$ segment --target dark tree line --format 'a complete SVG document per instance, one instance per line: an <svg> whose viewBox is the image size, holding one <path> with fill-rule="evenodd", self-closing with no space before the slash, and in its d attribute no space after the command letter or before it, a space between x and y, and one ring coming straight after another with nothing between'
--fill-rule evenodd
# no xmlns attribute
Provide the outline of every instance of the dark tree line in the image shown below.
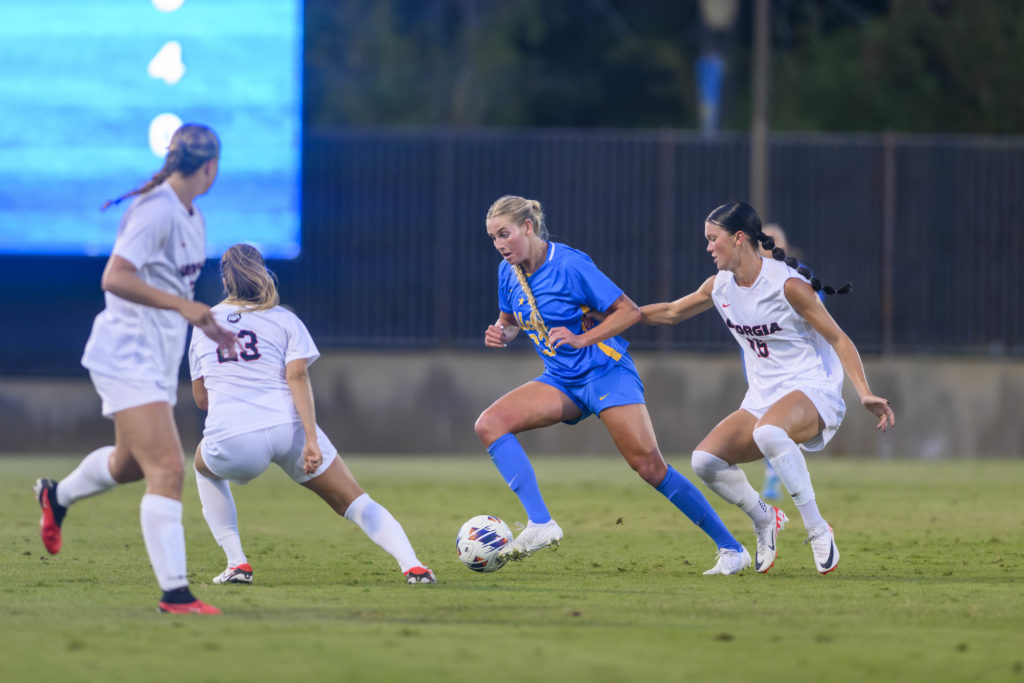
<svg viewBox="0 0 1024 683"><path fill-rule="evenodd" d="M738 19L730 30L713 35L704 29L698 3L655 0L306 0L306 119L310 125L424 125L657 127L689 129L698 127L695 61L710 39L727 60L722 119L724 129L746 129L749 121L751 0L741 0ZM777 130L878 131L969 133L1020 133L1024 127L1024 3L1001 0L772 0L771 124Z"/></svg>

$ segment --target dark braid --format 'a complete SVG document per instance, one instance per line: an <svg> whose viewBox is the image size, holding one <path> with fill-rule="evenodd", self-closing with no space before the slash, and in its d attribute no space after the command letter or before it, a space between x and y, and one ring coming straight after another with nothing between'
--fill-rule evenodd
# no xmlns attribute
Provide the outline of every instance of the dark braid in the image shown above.
<svg viewBox="0 0 1024 683"><path fill-rule="evenodd" d="M824 291L827 295L846 294L852 291L852 283L849 282L838 288L822 284L818 278L814 277L810 269L802 265L793 256L787 256L783 249L775 245L775 240L762 231L761 221L755 210L748 204L741 202L729 202L718 207L709 214L706 221L717 225L732 234L740 231L745 232L755 243L760 243L763 249L771 252L773 258L796 270L800 275L809 280L814 291Z"/></svg>
<svg viewBox="0 0 1024 683"><path fill-rule="evenodd" d="M100 210L104 210L132 196L146 193L165 181L172 174L177 171L186 176L192 175L206 162L219 157L219 141L212 129L200 124L183 124L172 136L163 167L144 185L117 198L104 203Z"/></svg>
<svg viewBox="0 0 1024 683"><path fill-rule="evenodd" d="M852 291L852 283L849 282L838 288L822 284L818 278L814 277L810 269L798 262L796 258L787 255L783 249L775 246L775 239L761 231L756 234L755 239L759 242L764 250L769 251L775 260L783 261L789 267L794 269L802 276L809 280L814 291L824 291L827 295L846 294Z"/></svg>

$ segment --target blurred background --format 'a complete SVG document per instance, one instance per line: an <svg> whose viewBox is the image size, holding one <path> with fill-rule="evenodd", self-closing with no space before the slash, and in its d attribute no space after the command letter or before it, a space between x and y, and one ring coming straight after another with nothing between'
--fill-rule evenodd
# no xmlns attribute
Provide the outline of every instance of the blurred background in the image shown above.
<svg viewBox="0 0 1024 683"><path fill-rule="evenodd" d="M993 0L502 0L129 0L24 2L0 0L0 115L0 282L7 299L0 312L0 452L83 452L112 439L79 358L94 316L103 308L100 278L123 208L100 212L99 205L142 184L161 166L160 147L180 121L208 122L223 138L221 174L202 206L211 247L196 297L211 304L221 297L216 258L231 243L249 240L264 249L280 279L282 299L305 321L324 355L312 371L321 424L344 452L481 453L472 422L492 400L540 372L540 361L525 343L504 353L483 350L482 331L496 317L496 255L484 231L484 214L496 197L514 193L542 201L552 237L583 250L639 304L681 297L715 271L704 249L703 218L729 199L751 202L766 222L780 223L800 256L826 284L853 282L854 291L826 304L863 353L873 391L893 400L899 422L893 433L880 437L851 391L846 423L827 452L837 455L970 458L1024 454L1024 321L1020 275L1024 192L1024 5ZM663 451L684 454L741 400L745 385L736 346L718 317L709 313L673 328L635 328L628 332ZM615 449L596 419L575 428L559 427L526 437L528 449L562 453L612 453ZM177 413L187 452L199 440L203 415L192 406L185 368Z"/></svg>

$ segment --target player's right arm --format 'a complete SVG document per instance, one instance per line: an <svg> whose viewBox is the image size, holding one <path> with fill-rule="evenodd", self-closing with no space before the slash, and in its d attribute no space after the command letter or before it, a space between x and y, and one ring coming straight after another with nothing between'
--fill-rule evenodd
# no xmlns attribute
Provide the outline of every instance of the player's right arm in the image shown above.
<svg viewBox="0 0 1024 683"><path fill-rule="evenodd" d="M676 324L692 317L713 307L712 292L715 276L711 276L695 291L672 302L666 302L644 305L640 309L643 316L642 322L647 325L667 325Z"/></svg>
<svg viewBox="0 0 1024 683"><path fill-rule="evenodd" d="M303 448L304 466L304 471L308 474L315 472L322 462L322 454L318 444L316 423L314 398L308 373L308 363L306 358L300 358L288 362L285 367L286 380L302 424L305 435L305 443Z"/></svg>
<svg viewBox="0 0 1024 683"><path fill-rule="evenodd" d="M509 313L502 311L496 321L485 330L485 346L491 348L502 348L506 347L508 342L515 338L519 332L519 328L513 316Z"/></svg>

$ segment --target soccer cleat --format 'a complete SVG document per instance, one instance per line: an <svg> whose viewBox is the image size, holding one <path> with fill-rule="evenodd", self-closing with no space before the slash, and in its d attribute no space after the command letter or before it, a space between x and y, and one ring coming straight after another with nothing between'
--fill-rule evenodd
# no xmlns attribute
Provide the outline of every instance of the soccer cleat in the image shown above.
<svg viewBox="0 0 1024 683"><path fill-rule="evenodd" d="M536 524L531 521L512 542L505 547L498 557L515 560L520 560L528 557L538 550L548 547L557 548L563 536L563 531L553 519L543 524Z"/></svg>
<svg viewBox="0 0 1024 683"><path fill-rule="evenodd" d="M435 575L429 568L422 566L415 566L403 573L408 583L413 584L423 583L432 584L437 582Z"/></svg>
<svg viewBox="0 0 1024 683"><path fill-rule="evenodd" d="M250 564L246 563L242 563L234 567L230 566L217 576L212 579L212 583L219 584L233 583L238 584L252 584L253 580L253 570Z"/></svg>
<svg viewBox="0 0 1024 683"><path fill-rule="evenodd" d="M42 515L40 520L41 538L46 550L51 554L57 554L61 547L62 541L61 524L68 509L57 502L56 495L57 483L47 478L41 478L36 480L33 490L42 511Z"/></svg>
<svg viewBox="0 0 1024 683"><path fill-rule="evenodd" d="M803 544L810 543L817 571L823 575L832 572L837 567L839 559L839 552L834 540L834 534L831 526L826 523L824 526L808 529L808 535Z"/></svg>
<svg viewBox="0 0 1024 683"><path fill-rule="evenodd" d="M789 521L785 512L776 507L772 506L773 513L772 518L767 524L760 527L755 524L754 528L756 537L756 546L754 566L755 570L760 573L765 573L773 566L777 555L776 542L778 532L785 528L785 524Z"/></svg>
<svg viewBox="0 0 1024 683"><path fill-rule="evenodd" d="M749 553L745 548L741 546L741 551L737 551L724 548L720 548L717 555L717 561L714 567L703 573L705 575L730 575L739 573L751 565L751 559Z"/></svg>
<svg viewBox="0 0 1024 683"><path fill-rule="evenodd" d="M219 609L213 606L202 602L198 600L185 603L170 603L162 601L159 604L158 611L162 613L181 614L194 614L215 615L223 613Z"/></svg>

